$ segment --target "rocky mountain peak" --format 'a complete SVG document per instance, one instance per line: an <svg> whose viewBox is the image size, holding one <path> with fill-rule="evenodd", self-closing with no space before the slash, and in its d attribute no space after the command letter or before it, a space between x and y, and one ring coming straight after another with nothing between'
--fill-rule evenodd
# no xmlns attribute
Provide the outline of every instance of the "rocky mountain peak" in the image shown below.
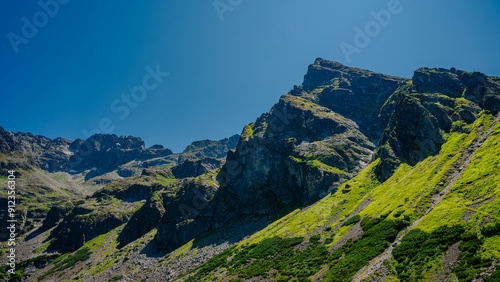
<svg viewBox="0 0 500 282"><path fill-rule="evenodd" d="M233 136L216 141L207 139L205 140L195 141L191 144L187 146L180 156L179 163L181 163L188 159L202 159L206 157L219 159L225 157L228 150L235 148L237 144L239 139L239 135L233 135Z"/></svg>

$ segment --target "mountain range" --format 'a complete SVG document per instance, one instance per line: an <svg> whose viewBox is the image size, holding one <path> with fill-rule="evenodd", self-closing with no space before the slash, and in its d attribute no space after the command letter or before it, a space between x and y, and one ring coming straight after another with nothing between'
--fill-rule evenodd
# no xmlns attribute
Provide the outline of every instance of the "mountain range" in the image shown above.
<svg viewBox="0 0 500 282"><path fill-rule="evenodd" d="M419 68L410 79L377 73L318 58L308 68L301 85L295 86L265 113L243 128L241 134L217 141L195 141L178 155L160 145L146 148L141 138L99 134L84 140L51 139L28 133L14 133L0 128L0 184L6 188L8 172L15 169L17 206L16 215L20 223L16 249L18 261L15 273L9 279L27 281L500 281L500 156L500 78L451 68ZM2 233L0 280L8 268L8 233ZM2 232L7 229L7 192L1 192L0 212Z"/></svg>

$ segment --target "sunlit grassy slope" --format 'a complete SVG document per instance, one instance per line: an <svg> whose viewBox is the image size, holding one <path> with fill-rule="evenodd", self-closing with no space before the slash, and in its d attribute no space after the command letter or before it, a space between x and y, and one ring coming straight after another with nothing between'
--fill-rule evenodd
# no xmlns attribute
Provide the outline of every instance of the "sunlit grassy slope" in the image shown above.
<svg viewBox="0 0 500 282"><path fill-rule="evenodd" d="M220 280L224 277L236 280L254 277L267 277L277 281L306 281L318 279L329 281L349 281L361 268L383 252L397 236L403 236L402 244L393 250L398 255L384 263L390 273L384 279L400 281L433 280L441 269L443 256L451 245L459 242L459 265L452 270L451 277L460 281L467 281L500 257L500 200L497 196L500 191L500 126L491 114L482 113L475 123L469 126L470 133L451 133L438 155L429 157L412 167L405 164L401 165L390 179L381 184L374 175L373 170L379 160L373 162L354 178L340 187L336 193L327 196L312 206L294 210L244 241L220 254L196 269L187 278L192 281L207 281ZM474 142L486 134L492 134L475 152L470 151ZM465 165L465 170L461 171L461 166L470 154L474 153L471 161ZM447 186L451 187L443 197L438 196ZM409 248L418 239L422 246Z"/></svg>

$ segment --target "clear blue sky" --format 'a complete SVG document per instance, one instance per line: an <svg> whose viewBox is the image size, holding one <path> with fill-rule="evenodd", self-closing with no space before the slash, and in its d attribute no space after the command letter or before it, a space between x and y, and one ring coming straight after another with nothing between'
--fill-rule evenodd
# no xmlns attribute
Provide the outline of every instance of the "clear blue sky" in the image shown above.
<svg viewBox="0 0 500 282"><path fill-rule="evenodd" d="M147 147L158 143L179 152L192 141L202 139L219 139L241 132L242 127L270 109L277 100L296 84L301 84L308 65L318 57L397 76L411 77L414 70L420 67L454 67L470 71L475 70L491 75L500 76L500 1L492 0L475 1L455 0L401 0L398 14L392 14L391 21L379 30L372 26L372 41L352 55L349 62L338 46L343 42L354 46L355 26L363 29L374 19L371 11L387 10L391 0L320 0L310 1L288 0L233 0L234 7L224 13L222 22L211 0L198 1L164 0L138 1L70 1L66 4L59 4L59 12L49 5L52 16L43 17L42 8L34 1L3 1L0 5L0 55L1 61L0 92L2 96L0 125L9 130L73 139L85 137L82 131L98 128L101 120L106 119L114 134L139 136L145 140ZM142 85L147 72L145 68L158 66L170 75L136 102L134 109L119 100L115 107L127 107L131 113L111 109L112 102ZM32 24L34 16L40 28L35 32L25 26L23 35L23 16ZM156 81L149 79L147 85L152 88Z"/></svg>

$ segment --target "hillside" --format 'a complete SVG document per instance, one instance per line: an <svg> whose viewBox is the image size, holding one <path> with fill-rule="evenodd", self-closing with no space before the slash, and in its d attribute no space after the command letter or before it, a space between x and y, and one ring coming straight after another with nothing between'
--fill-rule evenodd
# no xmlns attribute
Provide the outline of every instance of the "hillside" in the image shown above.
<svg viewBox="0 0 500 282"><path fill-rule="evenodd" d="M178 155L158 145L147 149L139 138L106 135L71 141L0 130L1 167L3 172L13 169L18 171L21 204L20 215L25 223L18 255L23 258L16 275L31 281L254 281L498 281L500 277L500 162L500 79L479 73L452 69L417 69L411 80L346 66L318 58L308 69L303 82L281 98L271 109L243 128L241 135L218 141L196 141ZM85 145L91 148L83 157L78 149ZM6 260L6 253L2 253L2 265Z"/></svg>

